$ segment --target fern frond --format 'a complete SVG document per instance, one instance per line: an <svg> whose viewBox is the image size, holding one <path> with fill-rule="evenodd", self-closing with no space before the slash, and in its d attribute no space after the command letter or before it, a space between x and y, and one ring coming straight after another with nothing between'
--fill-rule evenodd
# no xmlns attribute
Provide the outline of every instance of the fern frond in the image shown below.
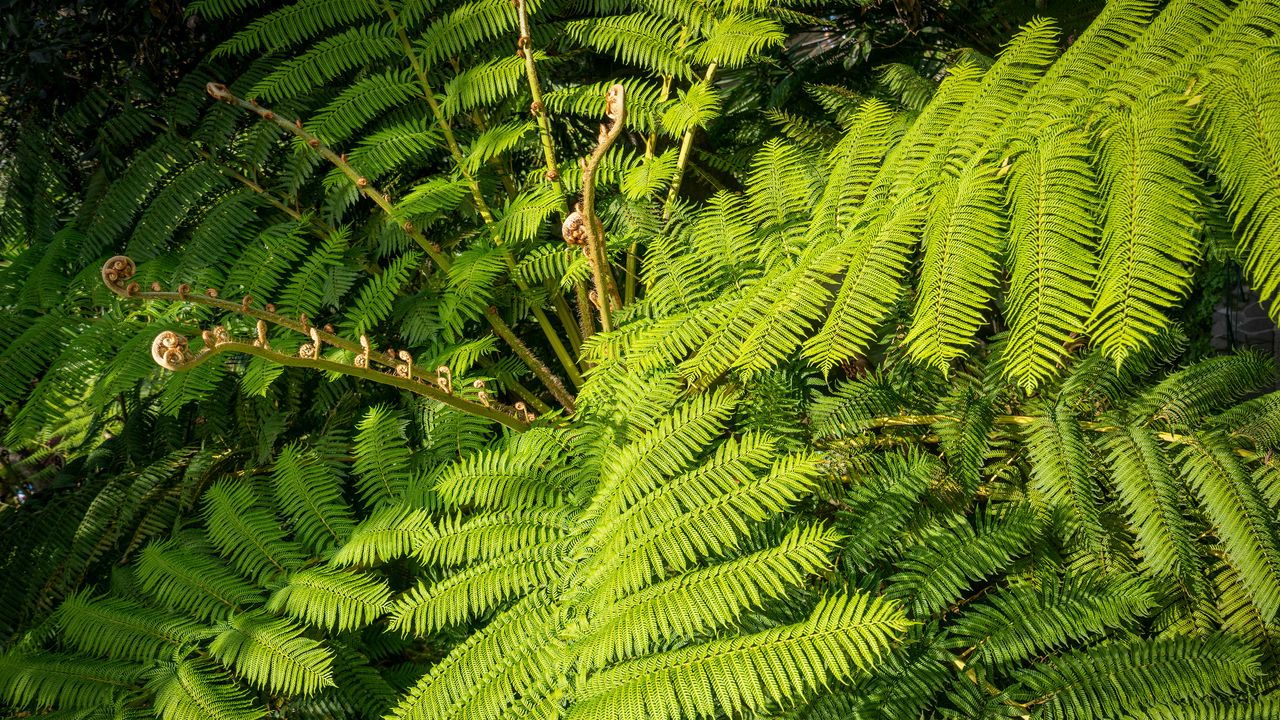
<svg viewBox="0 0 1280 720"><path fill-rule="evenodd" d="M429 587L421 584L392 603L390 614L390 627L403 633L423 636L447 626L461 623L476 617L506 601L517 599L546 584L558 576L558 563L566 557L571 545L562 539L526 548L466 568Z"/></svg>
<svg viewBox="0 0 1280 720"><path fill-rule="evenodd" d="M1102 491L1093 475L1090 448L1079 419L1067 406L1055 405L1033 421L1026 436L1035 488L1042 493L1048 505L1068 508L1074 521L1083 532L1090 544L1090 550L1096 553L1102 563L1107 561L1106 532L1101 521Z"/></svg>
<svg viewBox="0 0 1280 720"><path fill-rule="evenodd" d="M403 505L389 505L378 509L352 531L348 540L330 558L331 562L340 567L357 565L369 566L409 555L424 542L433 530L430 516L425 510Z"/></svg>
<svg viewBox="0 0 1280 720"><path fill-rule="evenodd" d="M572 516L563 511L554 509L530 509L480 514L470 518L444 518L437 525L434 532L422 534L418 539L414 554L425 563L433 567L450 568L495 560L509 553L562 539L572 527Z"/></svg>
<svg viewBox="0 0 1280 720"><path fill-rule="evenodd" d="M464 4L430 23L415 40L414 48L418 56L427 69L433 68L442 60L452 57L463 57L469 49L502 36L515 37L516 13L512 12L509 4L499 0L476 0ZM426 4L423 9L430 8L432 4Z"/></svg>
<svg viewBox="0 0 1280 720"><path fill-rule="evenodd" d="M341 143L361 131L374 119L393 109L404 106L421 92L417 81L409 70L391 70L386 72L366 76L345 87L338 96L323 106L308 123L308 128L312 133L330 143Z"/></svg>
<svg viewBox="0 0 1280 720"><path fill-rule="evenodd" d="M727 68L736 68L745 65L747 61L768 48L780 46L785 38L781 25L775 20L764 17L753 17L735 14L730 14L711 23L703 41L692 52L695 63L703 65L715 64Z"/></svg>
<svg viewBox="0 0 1280 720"><path fill-rule="evenodd" d="M841 560L844 567L860 571L868 570L872 563L891 553L897 552L901 541L899 535L908 525L928 490L942 475L942 465L932 456L919 453L904 454L890 453L874 456L843 498L844 507L837 517L837 526L847 534L841 546Z"/></svg>
<svg viewBox="0 0 1280 720"><path fill-rule="evenodd" d="M754 634L718 640L622 663L589 677L579 688L579 699L566 716L573 719L616 718L626 707L658 720L713 716L735 707L759 712L774 703L793 703L822 688L831 679L847 678L879 659L908 624L900 609L892 603L862 595L828 597L820 602L807 621Z"/></svg>
<svg viewBox="0 0 1280 720"><path fill-rule="evenodd" d="M965 522L936 531L924 539L924 543L912 548L897 565L898 571L892 576L888 596L907 600L917 615L933 614L961 598L961 594L971 583L1005 566L1018 554L1025 551L1042 529L1042 522L1032 505L1016 503L997 510L981 511L974 514L974 527Z"/></svg>
<svg viewBox="0 0 1280 720"><path fill-rule="evenodd" d="M350 306L347 316L342 325L354 335L362 335L370 331L391 314L393 300L417 267L420 256L415 252L408 252L395 259L385 267L381 273L369 279L360 289Z"/></svg>
<svg viewBox="0 0 1280 720"><path fill-rule="evenodd" d="M1247 253L1245 266L1253 285L1264 298L1273 300L1280 285L1280 256L1271 240L1280 221L1280 190L1275 179L1280 173L1280 95L1268 80L1280 65L1280 56L1272 48L1255 53L1250 61L1237 68L1216 67L1217 72L1208 74L1205 92L1206 108L1204 119L1211 152L1217 161L1216 168L1230 202L1231 217L1240 239L1240 250Z"/></svg>
<svg viewBox="0 0 1280 720"><path fill-rule="evenodd" d="M1197 194L1200 182L1187 165L1193 157L1190 111L1177 96L1164 96L1136 104L1131 111L1109 119L1101 152L1104 199L1103 237L1095 306L1089 321L1093 340L1117 365L1170 323L1167 311L1185 296L1191 277L1189 266L1197 260L1200 250L1196 239L1200 204Z"/></svg>
<svg viewBox="0 0 1280 720"><path fill-rule="evenodd" d="M411 456L405 434L406 420L383 404L369 409L357 424L356 428L354 469L357 477L357 486L367 506L373 507L381 503L394 501L404 493L412 477Z"/></svg>
<svg viewBox="0 0 1280 720"><path fill-rule="evenodd" d="M531 667L530 659L551 640L556 628L549 608L533 596L521 600L455 647L423 677L409 689L393 712L395 717L407 720L426 720L430 718L460 718L464 712L467 718L498 719L508 710L510 696L503 694L532 684L537 674L545 674L549 668Z"/></svg>
<svg viewBox="0 0 1280 720"><path fill-rule="evenodd" d="M149 544L140 555L137 567L138 578L141 589L169 608L190 613L202 619L221 618L260 603L262 598L258 591L225 567L214 557L182 547L176 541L162 541Z"/></svg>
<svg viewBox="0 0 1280 720"><path fill-rule="evenodd" d="M1007 222L1003 206L1003 190L995 167L978 165L963 173L954 186L946 186L936 193L930 222L926 225L923 242L924 256L920 287L907 342L910 354L944 370L972 344L975 331L983 324L983 316L999 278L996 254L1002 243Z"/></svg>
<svg viewBox="0 0 1280 720"><path fill-rule="evenodd" d="M249 91L248 96L262 98L272 102L302 96L355 69L384 60L402 48L387 25L361 24L321 40L301 54L283 62Z"/></svg>
<svg viewBox="0 0 1280 720"><path fill-rule="evenodd" d="M492 107L515 94L525 85L524 59L515 55L502 57L469 67L451 78L445 86L442 106L447 116L453 117L477 107ZM534 52L534 62L544 63L547 58L542 52Z"/></svg>
<svg viewBox="0 0 1280 720"><path fill-rule="evenodd" d="M1095 718L1134 712L1144 706L1179 701L1200 700L1241 687L1258 674L1259 667L1255 651L1228 636L1212 636L1207 638L1178 637L1165 640L1145 641L1100 646L1057 657L1038 667L1019 672L1017 676L1026 689L1025 697L1037 699L1044 718Z"/></svg>
<svg viewBox="0 0 1280 720"><path fill-rule="evenodd" d="M492 450L472 455L442 472L436 480L435 488L442 498L454 505L471 505L485 509L510 509L540 507L553 507L565 503L568 498L566 491L570 484L569 470L558 463L549 462L557 449L553 439L544 437L542 447L535 447L533 443L521 445L522 452L512 453Z"/></svg>
<svg viewBox="0 0 1280 720"><path fill-rule="evenodd" d="M306 557L301 547L287 539L286 534L270 511L260 505L252 490L243 483L223 482L211 488L204 496L205 510L205 523L210 539L220 555L226 558L244 575L260 582L296 569L304 564Z"/></svg>
<svg viewBox="0 0 1280 720"><path fill-rule="evenodd" d="M301 628L285 620L275 619L259 612L235 615L229 622L229 627L211 641L209 648L210 654L249 682L272 692L290 696L311 694L332 684L332 653L317 641L303 636Z"/></svg>
<svg viewBox="0 0 1280 720"><path fill-rule="evenodd" d="M1179 455L1179 461L1184 477L1194 490L1215 527L1229 559L1239 574L1255 605L1265 618L1274 619L1280 611L1280 545L1270 520L1272 516L1251 477L1227 442L1218 435L1207 433L1195 437Z"/></svg>
<svg viewBox="0 0 1280 720"><path fill-rule="evenodd" d="M1170 375L1144 394L1133 407L1134 413L1152 416L1156 422L1179 426L1194 426L1207 416L1231 406L1238 400L1274 385L1277 373L1275 359L1257 352L1247 350L1239 353L1204 360Z"/></svg>
<svg viewBox="0 0 1280 720"><path fill-rule="evenodd" d="M601 572L604 577L595 595L602 602L614 602L646 587L672 570L685 571L705 555L719 556L737 548L741 537L750 522L761 522L787 509L816 487L816 456L780 457L763 477L745 477L737 487L720 490L718 496L703 505L688 509L684 514L664 523L654 523L651 529L643 529L648 523L640 522L632 535L621 534L596 561L586 565L589 578Z"/></svg>
<svg viewBox="0 0 1280 720"><path fill-rule="evenodd" d="M354 5L341 0L302 0L294 5L276 10L255 20L215 49L214 55L244 55L254 53L270 53L293 47L336 28L380 15L380 9L373 5ZM209 15L211 2L206 1L193 4L189 12L198 11Z"/></svg>
<svg viewBox="0 0 1280 720"><path fill-rule="evenodd" d="M587 669L595 670L619 661L642 656L651 648L678 638L694 639L701 633L736 622L743 614L784 593L787 587L801 584L807 576L817 572L829 564L829 555L836 546L837 535L817 525L796 528L773 547L653 585L612 606L596 620L592 635L584 641L580 651Z"/></svg>
<svg viewBox="0 0 1280 720"><path fill-rule="evenodd" d="M341 545L349 535L354 524L349 508L342 498L343 490L341 480L333 469L298 445L288 445L283 448L277 456L272 479L277 504L293 519L295 537L311 548L322 550Z"/></svg>
<svg viewBox="0 0 1280 720"><path fill-rule="evenodd" d="M1010 177L1011 233L1009 244L1010 285L1006 299L1010 321L1006 366L1008 375L1029 392L1054 376L1066 353L1064 342L1067 337L1084 332L1090 309L1092 288L1096 274L1096 210L1100 203L1095 194L1090 150L1084 135L1074 130L1052 133L1014 161Z"/></svg>
<svg viewBox="0 0 1280 720"><path fill-rule="evenodd" d="M974 647L973 661L1007 667L1026 659L1068 647L1091 636L1101 635L1109 629L1130 626L1155 606L1154 597L1149 587L1134 577L1118 577L1112 580L1083 576L1045 582L1038 588L1031 585L1018 585L998 590L963 611L949 629L956 647Z"/></svg>
<svg viewBox="0 0 1280 720"><path fill-rule="evenodd" d="M148 660L158 658L181 645L209 634L207 628L201 624L147 607L130 600L110 596L94 599L88 591L67 598L54 615L66 641L79 651L94 655L117 659Z"/></svg>
<svg viewBox="0 0 1280 720"><path fill-rule="evenodd" d="M1112 480L1137 538L1137 546L1144 562L1155 574L1178 577L1185 584L1199 573L1200 561L1181 508L1182 488L1171 470L1174 466L1166 451L1149 430L1135 426L1129 426L1119 431L1107 434L1103 441L1107 447Z"/></svg>
<svg viewBox="0 0 1280 720"><path fill-rule="evenodd" d="M47 708L51 707L80 708L109 706L142 683L145 668L137 663L126 661L84 659L66 655L8 652L0 656L0 695L7 703L19 708Z"/></svg>
<svg viewBox="0 0 1280 720"><path fill-rule="evenodd" d="M369 575L358 575L320 567L296 572L289 576L288 583L274 593L265 607L269 612L281 612L298 621L339 632L363 627L380 617L386 609L391 594L386 585Z"/></svg>
<svg viewBox="0 0 1280 720"><path fill-rule="evenodd" d="M211 720L256 720L262 716L264 709L257 708L246 692L209 661L188 658L166 663L157 668L148 686L154 696L154 706L162 720L189 720L193 718L207 718Z"/></svg>
<svg viewBox="0 0 1280 720"><path fill-rule="evenodd" d="M570 22L565 27L566 33L575 40L604 53L610 54L617 60L628 65L640 67L656 75L687 79L693 75L687 62L679 51L679 25L664 18L644 13L637 13Z"/></svg>

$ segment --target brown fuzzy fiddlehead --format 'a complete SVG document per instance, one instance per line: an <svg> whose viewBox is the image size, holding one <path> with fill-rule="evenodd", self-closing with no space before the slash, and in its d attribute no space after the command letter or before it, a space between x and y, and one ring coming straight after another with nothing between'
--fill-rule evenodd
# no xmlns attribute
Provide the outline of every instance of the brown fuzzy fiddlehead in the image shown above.
<svg viewBox="0 0 1280 720"><path fill-rule="evenodd" d="M172 371L179 371L185 369L196 357L190 352L187 338L173 331L166 330L157 335L152 344L151 349L152 357L160 366Z"/></svg>

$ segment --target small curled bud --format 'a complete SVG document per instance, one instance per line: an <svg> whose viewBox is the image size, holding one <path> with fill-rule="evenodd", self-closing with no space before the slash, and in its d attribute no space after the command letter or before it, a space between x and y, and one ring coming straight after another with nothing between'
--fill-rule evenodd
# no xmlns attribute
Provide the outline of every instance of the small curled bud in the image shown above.
<svg viewBox="0 0 1280 720"><path fill-rule="evenodd" d="M355 357L353 361L354 366L358 368L368 368L369 364L371 348L367 336L362 334L359 339L360 344L362 348L362 352Z"/></svg>
<svg viewBox="0 0 1280 720"><path fill-rule="evenodd" d="M334 334L335 330L332 324L325 324L323 327L323 331L329 334Z"/></svg>
<svg viewBox="0 0 1280 720"><path fill-rule="evenodd" d="M611 86L606 95L606 115L612 120L616 122L623 118L625 111L625 87L621 84L615 84Z"/></svg>
<svg viewBox="0 0 1280 720"><path fill-rule="evenodd" d="M263 113L262 115L265 119L270 120L274 120L275 117L273 112L268 110Z"/></svg>
<svg viewBox="0 0 1280 720"><path fill-rule="evenodd" d="M346 152L340 154L340 160L344 163L346 163L348 157Z"/></svg>
<svg viewBox="0 0 1280 720"><path fill-rule="evenodd" d="M316 138L311 138L307 140L307 144L312 148L318 148L320 145L320 141Z"/></svg>
<svg viewBox="0 0 1280 720"><path fill-rule="evenodd" d="M276 311L276 306L272 303L268 303L264 308L266 312L274 314Z"/></svg>
<svg viewBox="0 0 1280 720"><path fill-rule="evenodd" d="M211 288L207 288L205 293L208 297L213 298L217 298L219 294L218 290L215 288L209 287Z"/></svg>
<svg viewBox="0 0 1280 720"><path fill-rule="evenodd" d="M151 284L151 292L161 292L163 288L161 284L157 281L153 281Z"/></svg>
<svg viewBox="0 0 1280 720"><path fill-rule="evenodd" d="M539 115L543 111L544 107L542 103L536 100L531 103L530 108L530 113L535 116Z"/></svg>
<svg viewBox="0 0 1280 720"><path fill-rule="evenodd" d="M567 244L586 248L588 242L588 237L585 220L582 212L581 203L566 217L562 224L562 237Z"/></svg>
<svg viewBox="0 0 1280 720"><path fill-rule="evenodd" d="M559 175L556 170L552 169L547 171L547 176L548 180L554 182L559 179Z"/></svg>
<svg viewBox="0 0 1280 720"><path fill-rule="evenodd" d="M253 299L251 295L247 294L242 298L241 304L241 308L242 312L246 312L250 309Z"/></svg>
<svg viewBox="0 0 1280 720"><path fill-rule="evenodd" d="M453 379L451 369L446 365L439 365L436 370L437 375L436 384L445 394L453 394Z"/></svg>
<svg viewBox="0 0 1280 720"><path fill-rule="evenodd" d="M473 382L473 387L478 390L477 396L481 403L486 407L492 407L492 403L491 398L485 389L485 384L483 380L478 379Z"/></svg>
<svg viewBox="0 0 1280 720"><path fill-rule="evenodd" d="M112 257L105 262L101 270L101 276L105 284L115 293L124 293L126 286L124 282L136 274L136 265L129 257L121 255Z"/></svg>
<svg viewBox="0 0 1280 720"><path fill-rule="evenodd" d="M405 364L396 366L395 371L396 376L404 378L411 379L413 375L413 359L411 354L406 351L402 350L397 353L397 358Z"/></svg>
<svg viewBox="0 0 1280 720"><path fill-rule="evenodd" d="M157 335L152 344L151 351L153 360L163 368L173 371L180 370L184 364L190 362L193 358L188 349L188 342L185 337L172 331L166 330Z"/></svg>
<svg viewBox="0 0 1280 720"><path fill-rule="evenodd" d="M255 341L255 345L265 349L270 349L267 340L267 326L264 320L258 319L256 325L257 337Z"/></svg>
<svg viewBox="0 0 1280 720"><path fill-rule="evenodd" d="M369 182L365 176L359 176L356 181L356 185L361 188L364 188L368 186Z"/></svg>
<svg viewBox="0 0 1280 720"><path fill-rule="evenodd" d="M215 338L216 344L231 342L231 338L229 333L224 326L219 325L212 330Z"/></svg>
<svg viewBox="0 0 1280 720"><path fill-rule="evenodd" d="M402 227L405 233L412 233L414 229L413 223L409 221L405 221Z"/></svg>
<svg viewBox="0 0 1280 720"><path fill-rule="evenodd" d="M216 82L210 82L206 84L206 92L216 100L225 102L230 100L230 94L226 85Z"/></svg>
<svg viewBox="0 0 1280 720"><path fill-rule="evenodd" d="M140 292L140 287L139 283L135 282L131 282L125 289L125 294L130 297L136 297Z"/></svg>
<svg viewBox="0 0 1280 720"><path fill-rule="evenodd" d="M187 283L183 283L178 286L177 291L180 298L186 300L188 297L191 290L191 286Z"/></svg>
<svg viewBox="0 0 1280 720"><path fill-rule="evenodd" d="M296 129L300 130L304 128L300 119L295 119L295 125Z"/></svg>
<svg viewBox="0 0 1280 720"><path fill-rule="evenodd" d="M300 313L299 317L299 321L301 328L301 332L304 334L310 334L310 330L311 330L306 313Z"/></svg>

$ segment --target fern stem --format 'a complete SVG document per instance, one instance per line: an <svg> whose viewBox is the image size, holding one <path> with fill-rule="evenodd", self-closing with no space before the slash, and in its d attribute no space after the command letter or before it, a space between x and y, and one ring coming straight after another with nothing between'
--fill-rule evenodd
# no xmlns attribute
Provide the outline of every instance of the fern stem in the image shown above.
<svg viewBox="0 0 1280 720"><path fill-rule="evenodd" d="M550 343L554 352L575 388L581 387L582 381L576 363L565 347L558 334L545 312L539 310L533 315ZM516 281L518 287L523 291L528 291L528 285L516 278L514 259L509 251L504 251L503 256L509 269L511 277Z"/></svg>
<svg viewBox="0 0 1280 720"><path fill-rule="evenodd" d="M507 377L502 380L507 386L524 400L536 409L540 413L550 413L552 410L550 406L539 398L529 389L512 377Z"/></svg>
<svg viewBox="0 0 1280 720"><path fill-rule="evenodd" d="M498 317L498 308L491 305L485 309L485 315L498 321L492 324L495 331L516 353L543 383L561 405L571 414L575 409L573 398L561 379L530 351L528 346L511 331L511 326Z"/></svg>
<svg viewBox="0 0 1280 720"><path fill-rule="evenodd" d="M625 89L621 84L614 84L610 89L607 103L609 116L613 121L609 128L602 127L598 145L583 165L582 178L581 221L586 238L600 314L601 326L606 333L612 331L611 304L622 305L607 255L603 226L596 213L595 205L596 191L596 173L604 156L620 135L625 126L626 116Z"/></svg>
<svg viewBox="0 0 1280 720"><path fill-rule="evenodd" d="M682 140L676 168L664 207L663 216L664 220L669 218L672 207L679 194L680 189L690 156L696 127L690 127L686 132ZM707 69L703 82L709 86L713 80L717 67L716 63L712 62Z"/></svg>
<svg viewBox="0 0 1280 720"><path fill-rule="evenodd" d="M501 246L503 240L495 230L496 220L484 197L478 182L465 168L463 155L449 122L442 110L423 67L394 10L389 4L384 2L384 8L395 27L402 46L420 84L429 107L445 138L456 167L466 180L477 208L486 226L493 235L494 243ZM576 366L566 353L562 341L542 309L531 303L531 309L541 329L570 377L577 374ZM522 292L528 292L529 287L514 275L513 279ZM515 337L508 326L505 335L494 325L501 337ZM489 315L491 324L495 321L505 324L499 317ZM508 251L506 259L510 267L515 265ZM563 382L556 378L556 383L563 388ZM548 385L548 389L555 395L555 389ZM531 364L530 369L538 372Z"/></svg>
<svg viewBox="0 0 1280 720"><path fill-rule="evenodd" d="M107 281L108 288L125 299L179 302L203 305L273 324L304 336L315 335L325 344L365 357L369 364L376 363L391 369L392 373L317 358L307 358L283 354L262 345L230 341L221 342L206 348L207 352L182 365L180 370L186 370L204 362L209 356L226 351L242 352L262 357L287 366L307 367L337 372L395 386L438 401L465 413L487 418L518 430L527 429L528 424L514 417L435 388L433 377L415 367L411 368L396 359L388 359L380 353L368 353L362 345L314 327L304 327L302 323L266 310L255 308L243 301L238 303L200 293L156 291L143 291L132 285ZM393 373L408 368L408 377L397 376Z"/></svg>
<svg viewBox="0 0 1280 720"><path fill-rule="evenodd" d="M557 288L553 288L552 292L553 307L561 324L565 329L567 338L575 356L580 356L582 339L578 325L567 302Z"/></svg>
<svg viewBox="0 0 1280 720"><path fill-rule="evenodd" d="M517 12L520 32L519 45L524 60L525 72L532 99L530 109L536 118L543 152L547 179L562 198L564 194L562 185L560 181L549 117L544 103L532 45L527 6L523 0L514 0Z"/></svg>
<svg viewBox="0 0 1280 720"><path fill-rule="evenodd" d="M594 325L592 320L593 312L591 308L591 303L586 288L581 284L575 285L575 292L578 309L580 331L583 338L584 342L592 336L594 332Z"/></svg>
<svg viewBox="0 0 1280 720"><path fill-rule="evenodd" d="M532 352L514 333L509 326L499 317L497 307L490 306L485 311L486 315L494 320L493 327L500 336L533 371L553 395L565 408L569 413L573 413L575 409L573 396L568 392L562 381L539 359Z"/></svg>
<svg viewBox="0 0 1280 720"><path fill-rule="evenodd" d="M461 397L438 389L427 379L414 374L414 378L401 377L371 368L363 368L321 358L304 358L279 352L250 343L232 341L224 342L208 348L189 363L181 367L184 371L203 363L207 359L224 352L238 352L261 357L282 365L309 368L348 375L399 388L437 401L463 413L486 418L518 431L528 430L529 424L496 408L484 406Z"/></svg>
<svg viewBox="0 0 1280 720"><path fill-rule="evenodd" d="M884 428L929 426L939 422L961 422L961 418L943 414L932 414L928 415L903 415L875 417L858 423L868 430ZM1028 425L1050 419L1046 416L1012 415L997 415L992 420L994 425L1019 426ZM833 439L820 442L828 447L835 448L850 447L863 447L869 444L878 444L878 441L858 437ZM1080 421L1079 425L1082 429L1100 433L1121 432L1127 428L1103 421ZM1196 442L1195 437L1171 432L1154 432L1153 436L1172 444L1190 444ZM1257 454L1244 448L1235 448L1236 455L1247 458L1256 458Z"/></svg>
<svg viewBox="0 0 1280 720"><path fill-rule="evenodd" d="M628 245L625 270L626 274L624 304L628 305L634 302L637 283L638 243L634 241Z"/></svg>

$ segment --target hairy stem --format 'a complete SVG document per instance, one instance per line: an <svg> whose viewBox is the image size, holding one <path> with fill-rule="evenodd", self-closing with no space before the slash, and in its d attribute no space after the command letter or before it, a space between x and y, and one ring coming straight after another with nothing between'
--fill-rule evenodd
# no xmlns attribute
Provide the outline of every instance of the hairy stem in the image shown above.
<svg viewBox="0 0 1280 720"><path fill-rule="evenodd" d="M365 367L350 365L318 357L303 357L285 354L271 349L264 343L245 343L228 340L206 347L206 351L170 370L189 370L215 354L230 351L251 354L285 365L332 371L398 387L435 400L466 413L490 419L517 430L527 429L528 424L513 416L437 388L431 375L400 357L389 357L379 352L369 352L367 345L348 340L333 333L305 325L303 321L290 319L269 310L253 307L248 296L239 303L210 295L191 292L184 287L175 292L151 290L143 291L136 285L108 279L104 278L109 289L126 299L183 302L202 305L251 318L280 327L365 358ZM388 368L391 373L372 368L374 364Z"/></svg>
<svg viewBox="0 0 1280 720"><path fill-rule="evenodd" d="M596 213L596 173L604 156L620 135L626 124L625 87L617 83L610 88L607 102L608 114L613 121L609 127L602 126L598 145L583 165L581 211L597 296L602 328L606 332L612 331L611 304L622 305L612 271L608 264L603 227Z"/></svg>
<svg viewBox="0 0 1280 720"><path fill-rule="evenodd" d="M525 73L532 97L530 109L537 122L543 152L547 179L563 198L563 188L560 181L549 117L544 103L532 45L528 12L525 0L514 0L518 16L520 36L519 41L520 51L524 59Z"/></svg>
<svg viewBox="0 0 1280 720"><path fill-rule="evenodd" d="M565 408L570 413L574 412L575 407L573 396L568 392L563 383L550 369L535 356L523 342L513 333L508 325L499 318L497 308L490 306L486 311L486 316L491 317L498 321L494 326L495 330L514 350L539 378L552 394Z"/></svg>

